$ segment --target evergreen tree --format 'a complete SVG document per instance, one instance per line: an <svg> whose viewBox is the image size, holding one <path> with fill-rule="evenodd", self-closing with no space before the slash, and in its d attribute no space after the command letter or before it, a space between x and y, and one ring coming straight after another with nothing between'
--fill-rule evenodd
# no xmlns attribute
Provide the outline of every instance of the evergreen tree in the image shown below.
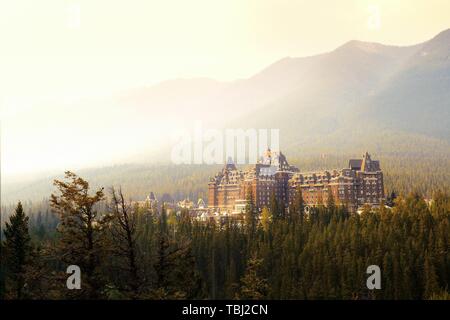
<svg viewBox="0 0 450 320"><path fill-rule="evenodd" d="M4 253L7 275L5 283L10 284L10 288L6 287L6 291L11 293L11 297L17 299L21 299L25 297L23 295L26 278L26 268L30 261L30 256L32 249L30 242L31 241L29 233L28 224L29 218L25 214L21 202L19 202L14 214L9 217L9 222L6 222L4 231L5 241L3 249Z"/></svg>
<svg viewBox="0 0 450 320"><path fill-rule="evenodd" d="M430 298L434 295L432 294L437 294L441 291L440 290L437 277L433 263L428 253L425 254L424 265L424 297L422 298L426 299Z"/></svg>
<svg viewBox="0 0 450 320"><path fill-rule="evenodd" d="M192 254L190 241L184 240L177 242L171 241L167 232L167 222L165 216L165 210L163 207L160 218L160 224L157 241L157 252L156 261L154 265L154 269L156 273L156 277L155 286L149 296L154 299L199 299L204 297L204 287L203 282L196 270L195 258Z"/></svg>
<svg viewBox="0 0 450 320"><path fill-rule="evenodd" d="M185 240L182 244L179 244L179 250L176 254L174 267L170 274L175 287L180 296L184 299L201 299L205 298L205 289L203 280L197 270L196 260L192 252L192 247L190 241Z"/></svg>
<svg viewBox="0 0 450 320"><path fill-rule="evenodd" d="M111 187L111 202L109 209L112 216L111 226L110 228L113 244L111 248L112 253L120 260L121 282L125 284L127 291L131 291L131 297L138 298L141 286L143 285L143 281L138 263L139 258L139 254L136 242L138 241L137 226L137 212L132 210L131 205L125 201L121 188L117 191Z"/></svg>
<svg viewBox="0 0 450 320"><path fill-rule="evenodd" d="M274 191L273 190L270 196L270 211L274 219L276 219L280 217L281 216L280 207L278 200Z"/></svg>
<svg viewBox="0 0 450 320"><path fill-rule="evenodd" d="M170 284L169 280L170 274L170 270L172 266L172 256L173 252L170 251L170 247L167 230L167 219L164 207L163 206L159 220L159 228L157 242L157 259L154 268L156 272L156 288L155 294L161 299L168 297L168 288Z"/></svg>
<svg viewBox="0 0 450 320"><path fill-rule="evenodd" d="M254 200L252 191L250 189L247 194L246 200L245 215L245 222L247 231L250 236L254 233L256 228L257 214L254 204Z"/></svg>
<svg viewBox="0 0 450 320"><path fill-rule="evenodd" d="M82 278L82 287L81 294L86 298L100 298L103 284L102 277L99 271L102 260L102 256L105 252L106 227L109 221L109 217L101 216L95 208L104 198L103 188L99 189L92 195L89 194L90 188L89 183L68 170L65 174L66 181L55 180L54 185L58 188L59 194L52 194L50 201L51 206L59 215L60 219L60 223L58 227L59 237L59 245L57 252L60 259L68 265L76 265L80 267Z"/></svg>
<svg viewBox="0 0 450 320"><path fill-rule="evenodd" d="M261 225L264 231L265 232L267 233L269 231L270 225L272 221L272 215L268 208L267 207L263 207L261 215Z"/></svg>
<svg viewBox="0 0 450 320"><path fill-rule="evenodd" d="M332 192L330 188L328 189L327 200L327 208L330 209L328 210L333 212L335 209L335 200Z"/></svg>
<svg viewBox="0 0 450 320"><path fill-rule="evenodd" d="M5 298L5 276L6 278L5 262L6 258L4 245L3 241L0 240L0 300L4 300ZM1 235L0 233L0 239L2 239Z"/></svg>
<svg viewBox="0 0 450 320"><path fill-rule="evenodd" d="M250 300L259 300L267 298L269 293L269 287L267 279L260 277L260 271L263 260L254 256L249 259L245 274L241 279L241 286L239 291L235 298L239 299Z"/></svg>
<svg viewBox="0 0 450 320"><path fill-rule="evenodd" d="M313 208L300 224L291 216L278 215L271 220L271 214L280 212L272 206L262 209L260 227L253 229L250 238L248 225L232 219L218 223L214 221L198 221L185 210L170 223L163 205L161 212L148 212L138 204L119 206L115 209L123 219L125 207L127 216L134 219L135 232L131 232L133 241L126 241L128 227L119 230L123 240L112 241L106 244L101 241L103 231L119 228L118 221L109 217L95 233L96 245L94 251L100 253L106 249L110 252L120 251L127 253L129 248L135 247L136 261L140 285L138 298L165 299L229 299L233 298L256 299L447 299L449 294L450 264L448 249L450 245L450 197L447 192L436 192L432 201L427 201L418 193L397 197L393 208L366 206L361 214L349 214L345 207L330 204L330 197L326 204ZM82 240L81 233L56 234L52 231L58 220L43 206L32 210L45 213L29 219L30 237L43 249L33 251L26 267L25 288L21 296L29 298L64 298L54 287L64 285L66 277L55 282L55 277L45 275L57 274L65 267L58 258L48 254L52 247L65 245L65 253L80 252L79 241L66 242L70 234L76 234ZM131 285L130 260L128 255L113 254L105 257L95 269L95 275L102 275L99 288L110 288L105 292L108 298L130 298ZM365 285L367 265L380 265L382 272L382 290L368 290ZM74 208L88 193L78 186L69 189L70 193L82 192L70 202ZM92 209L103 213L103 203L97 202ZM93 227L102 224L103 216L97 215ZM82 266L82 289L87 283L85 271ZM295 212L298 203L294 200L288 213ZM45 227L43 238L37 231L42 223ZM85 206L77 206L78 210L85 212Z"/></svg>
<svg viewBox="0 0 450 320"><path fill-rule="evenodd" d="M299 218L301 222L303 222L305 209L304 201L303 197L302 190L301 186L298 186L296 194L294 201L294 211L293 213Z"/></svg>

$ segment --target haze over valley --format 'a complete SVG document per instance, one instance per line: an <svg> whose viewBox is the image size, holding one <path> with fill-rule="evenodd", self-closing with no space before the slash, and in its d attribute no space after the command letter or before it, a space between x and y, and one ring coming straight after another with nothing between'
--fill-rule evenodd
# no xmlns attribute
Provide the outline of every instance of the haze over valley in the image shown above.
<svg viewBox="0 0 450 320"><path fill-rule="evenodd" d="M137 172L170 165L170 149L177 142L175 132L192 132L195 121L201 121L204 128L280 128L280 148L293 159L314 159L325 156L345 159L347 155L359 156L366 149L382 158L436 159L440 166L446 166L450 150L450 29L443 31L430 40L411 46L393 46L352 40L327 53L301 58L287 57L279 60L249 78L227 82L204 78L170 80L155 85L118 92L108 96L92 98L41 100L40 105L29 106L19 127L16 121L3 122L2 147L2 195L4 200L16 200L23 197L40 198L51 188L51 178L67 169L95 172L108 172L99 176L108 177L120 165L129 164ZM29 153L34 155L33 160L21 158L12 161L16 151L15 146L28 145ZM43 121L35 122L33 113L49 112ZM119 171L113 174L116 184L126 177ZM21 164L28 164L39 172L23 170ZM19 143L12 145L8 139L13 136ZM66 161L72 154L76 162ZM12 101L25 107L24 101ZM109 178L103 182L113 183ZM71 148L62 148L65 143Z"/></svg>

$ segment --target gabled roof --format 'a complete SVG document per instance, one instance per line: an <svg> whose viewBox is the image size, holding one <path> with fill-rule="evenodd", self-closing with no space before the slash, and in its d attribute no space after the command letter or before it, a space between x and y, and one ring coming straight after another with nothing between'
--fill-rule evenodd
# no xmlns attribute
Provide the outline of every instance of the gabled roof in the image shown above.
<svg viewBox="0 0 450 320"><path fill-rule="evenodd" d="M199 198L197 204L198 207L204 207L206 206L205 203L202 198Z"/></svg>
<svg viewBox="0 0 450 320"><path fill-rule="evenodd" d="M223 171L230 170L237 170L236 166L235 165L232 157L228 157L227 162L223 170Z"/></svg>

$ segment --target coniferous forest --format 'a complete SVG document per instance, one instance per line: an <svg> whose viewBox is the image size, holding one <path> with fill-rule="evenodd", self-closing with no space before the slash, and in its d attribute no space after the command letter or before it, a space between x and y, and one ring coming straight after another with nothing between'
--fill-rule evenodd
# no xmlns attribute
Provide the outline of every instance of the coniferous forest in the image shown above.
<svg viewBox="0 0 450 320"><path fill-rule="evenodd" d="M252 204L251 193L243 218L223 221L199 221L190 217L187 210L177 214L162 207L138 206L126 198L121 188L92 188L88 181L68 171L65 178L54 182L54 190L50 196L47 206L30 215L19 202L5 224L1 246L1 296L6 299L450 299L450 195L444 191L435 191L431 201L416 193L401 195L391 194L386 201L390 207L365 208L361 214L351 213L344 206L336 205L332 198L305 214L302 198L298 197L288 209L276 204L257 213ZM368 276L366 272L368 265L378 265L381 270L381 289L369 290L365 284ZM81 290L68 290L66 269L69 265L79 266L81 271Z"/></svg>
<svg viewBox="0 0 450 320"><path fill-rule="evenodd" d="M106 310L125 320L142 307L147 318L161 311L165 318L273 318L287 311L302 317L309 306L316 317L327 310L335 319L338 305L359 317L395 315L378 307L396 301L410 300L397 309L402 318L426 304L436 311L436 300L450 301L450 0L342 0L338 1L288 0L168 1L0 0L0 315L10 306L14 320L22 310L52 314L63 320L66 316L95 317L84 305L100 305L98 318L107 319Z"/></svg>

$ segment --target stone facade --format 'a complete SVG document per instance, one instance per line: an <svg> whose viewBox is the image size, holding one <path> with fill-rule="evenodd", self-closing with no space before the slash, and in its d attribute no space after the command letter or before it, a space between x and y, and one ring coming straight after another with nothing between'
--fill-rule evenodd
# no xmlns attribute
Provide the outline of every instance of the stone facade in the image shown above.
<svg viewBox="0 0 450 320"><path fill-rule="evenodd" d="M294 172L299 171L294 167L289 165L285 156L281 153L271 152L269 149L259 163L249 169L244 171L238 170L230 160L225 166L215 177L211 178L209 183L208 204L209 208L219 211L236 211L235 204L244 203L249 193L251 192L255 206L260 210L265 206L269 206L272 193L281 201L287 204L289 200L289 186L288 182Z"/></svg>
<svg viewBox="0 0 450 320"><path fill-rule="evenodd" d="M380 167L379 161L371 160L370 155L366 152L361 159L350 159L348 168L336 170L307 173L302 173L294 174L290 181L290 199L294 199L296 193L301 189L305 205L310 206L314 206L320 203L326 204L331 194L335 203L347 205L351 211L355 211L360 207L366 204L373 206L378 206L384 199L384 192L383 173Z"/></svg>
<svg viewBox="0 0 450 320"><path fill-rule="evenodd" d="M239 170L230 160L221 171L211 178L208 187L208 208L217 212L240 213L245 206L246 200L250 191L256 208L261 211L264 206L270 207L270 201L275 197L279 203L287 207L295 199L297 192L301 190L305 205L309 207L327 203L330 193L336 204L345 204L353 213L357 208L367 204L377 207L384 199L383 174L380 167L379 161L372 160L367 152L363 155L362 159L351 159L347 169L302 173L295 167L290 165L282 153L273 152L269 149L257 164L244 171Z"/></svg>

